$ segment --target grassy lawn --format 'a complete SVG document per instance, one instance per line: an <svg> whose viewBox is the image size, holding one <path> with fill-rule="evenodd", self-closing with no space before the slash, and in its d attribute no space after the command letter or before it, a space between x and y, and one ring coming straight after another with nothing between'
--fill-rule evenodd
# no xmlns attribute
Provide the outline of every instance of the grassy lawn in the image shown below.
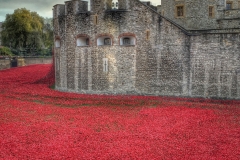
<svg viewBox="0 0 240 160"><path fill-rule="evenodd" d="M50 88L54 80L52 66L50 65L34 65L30 66L0 71L0 159L115 159L154 159L159 160L164 159L193 159L236 160L240 159L240 101L224 100L213 100L182 98L161 97L145 96L117 96L95 95L88 95L68 93L61 93Z"/></svg>

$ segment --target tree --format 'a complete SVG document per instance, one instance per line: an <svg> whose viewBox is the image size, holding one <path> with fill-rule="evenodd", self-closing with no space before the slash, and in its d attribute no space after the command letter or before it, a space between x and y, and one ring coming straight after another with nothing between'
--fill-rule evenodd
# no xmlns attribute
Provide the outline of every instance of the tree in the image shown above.
<svg viewBox="0 0 240 160"><path fill-rule="evenodd" d="M12 53L10 49L11 48L1 46L0 49L0 56L10 56L10 57L14 55Z"/></svg>
<svg viewBox="0 0 240 160"><path fill-rule="evenodd" d="M52 47L53 43L53 19L51 18L44 18L43 34L43 39L44 47L50 49Z"/></svg>
<svg viewBox="0 0 240 160"><path fill-rule="evenodd" d="M8 14L6 15L6 19L3 23L2 26L2 41L4 46L8 46L11 48L18 49L25 48L30 45L35 45L36 48L41 48L43 44L42 39L42 31L44 23L44 19L35 12L30 11L25 8L20 8L22 9L16 9L13 14Z"/></svg>
<svg viewBox="0 0 240 160"><path fill-rule="evenodd" d="M42 43L43 41L42 48L40 49L38 49L38 55L44 56L48 56L52 55L53 38L53 19L51 18L44 18L44 23L42 31Z"/></svg>

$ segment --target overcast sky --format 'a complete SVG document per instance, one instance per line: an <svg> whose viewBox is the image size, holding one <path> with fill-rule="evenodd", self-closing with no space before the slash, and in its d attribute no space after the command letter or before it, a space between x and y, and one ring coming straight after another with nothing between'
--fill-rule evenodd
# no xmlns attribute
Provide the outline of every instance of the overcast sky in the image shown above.
<svg viewBox="0 0 240 160"><path fill-rule="evenodd" d="M12 14L16 8L25 8L31 11L36 11L40 16L45 17L52 17L52 7L56 4L63 4L65 3L63 2L67 0L0 0L0 22L4 21L5 20L6 14ZM145 1L150 1L155 5L160 5L161 1L162 0L142 0Z"/></svg>

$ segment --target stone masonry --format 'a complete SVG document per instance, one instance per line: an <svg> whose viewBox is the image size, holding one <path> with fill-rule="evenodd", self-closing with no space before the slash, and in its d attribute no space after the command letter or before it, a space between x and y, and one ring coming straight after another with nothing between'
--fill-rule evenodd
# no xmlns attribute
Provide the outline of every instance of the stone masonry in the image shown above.
<svg viewBox="0 0 240 160"><path fill-rule="evenodd" d="M90 0L90 11L87 10L88 2L79 0L66 1L64 5L60 4L55 5L53 9L54 21L55 49L56 89L61 91L96 94L126 94L198 97L227 98L236 99L240 99L240 28L233 25L225 28L215 27L215 22L212 23L209 28L204 23L204 18L201 23L205 27L193 28L188 19L184 22L177 21L169 16L171 11L164 8L164 4L173 0L162 0L161 12L164 10L164 15L157 12L153 7L143 3L138 0L118 0L118 6L112 7L112 0ZM176 0L177 1L186 2L183 0ZM175 4L169 3L174 7Z"/></svg>
<svg viewBox="0 0 240 160"><path fill-rule="evenodd" d="M240 0L202 0L204 1L196 0L162 0L161 11L159 11L163 16L172 20L186 29L191 30L202 30L219 29L236 28L240 28ZM183 15L178 15L178 7L182 7L183 11Z"/></svg>

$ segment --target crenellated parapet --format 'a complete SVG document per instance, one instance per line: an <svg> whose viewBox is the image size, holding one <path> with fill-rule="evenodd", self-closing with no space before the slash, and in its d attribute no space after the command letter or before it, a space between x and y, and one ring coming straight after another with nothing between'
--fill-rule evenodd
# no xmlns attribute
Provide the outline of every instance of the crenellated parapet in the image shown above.
<svg viewBox="0 0 240 160"><path fill-rule="evenodd" d="M77 0L73 0L71 1L65 1L65 4L58 4L54 6L53 7L53 18L56 18L60 16L71 15L75 15L79 13L86 12L88 12L88 3L87 1Z"/></svg>
<svg viewBox="0 0 240 160"><path fill-rule="evenodd" d="M79 0L72 0L68 1L65 1L65 4L58 4L54 6L53 7L53 18L56 18L60 16L71 15L76 15L80 13L84 13L89 11L88 6L89 5L87 1ZM117 8L115 8L116 4L113 8L113 0L90 0L90 12L97 14L103 11L114 10L112 9L125 10L129 10L130 8L131 3L130 0L118 0L117 3Z"/></svg>
<svg viewBox="0 0 240 160"><path fill-rule="evenodd" d="M88 10L88 2L87 1L77 0L73 0L72 3L73 1L74 9L74 13L77 14L83 12L87 12Z"/></svg>
<svg viewBox="0 0 240 160"><path fill-rule="evenodd" d="M112 0L90 0L91 6L91 12L98 13L103 11L104 10L111 10L112 8Z"/></svg>

